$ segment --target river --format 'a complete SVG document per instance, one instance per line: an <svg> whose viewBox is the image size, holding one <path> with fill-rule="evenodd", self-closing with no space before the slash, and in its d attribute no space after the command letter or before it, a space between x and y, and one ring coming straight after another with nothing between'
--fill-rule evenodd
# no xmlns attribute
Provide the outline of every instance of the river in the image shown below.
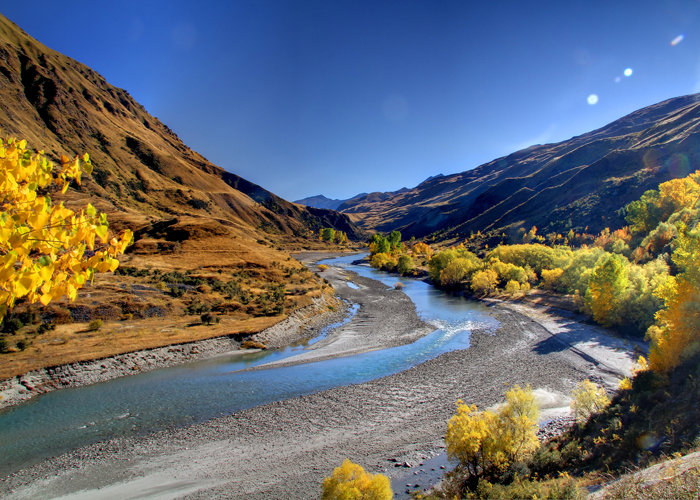
<svg viewBox="0 0 700 500"><path fill-rule="evenodd" d="M494 328L498 325L483 304L447 294L419 280L388 275L364 266L353 265L355 255L325 261L326 264L344 267L390 286L400 281L422 319L436 327L434 332L409 345L373 351L314 363L249 371L239 370L296 355L319 338L282 349L243 354L225 355L82 387L51 392L0 412L0 475L5 475L77 447L118 436L141 434L171 426L183 426L275 401L375 379L401 371L451 350L468 348L470 331L475 328Z"/></svg>

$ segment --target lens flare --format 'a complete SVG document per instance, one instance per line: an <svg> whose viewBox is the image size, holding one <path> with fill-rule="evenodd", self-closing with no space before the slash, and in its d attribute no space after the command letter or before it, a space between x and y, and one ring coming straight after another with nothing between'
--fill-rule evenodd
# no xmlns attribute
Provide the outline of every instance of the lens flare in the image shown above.
<svg viewBox="0 0 700 500"><path fill-rule="evenodd" d="M589 105L595 105L598 101L599 99L597 95L596 94L592 94L588 96L587 101Z"/></svg>
<svg viewBox="0 0 700 500"><path fill-rule="evenodd" d="M691 171L690 166L690 162L685 154L675 154L666 162L666 166L669 170L673 177L678 178L686 177Z"/></svg>
<svg viewBox="0 0 700 500"><path fill-rule="evenodd" d="M671 41L671 45L674 46L680 43L684 38L684 34L682 34L678 36Z"/></svg>
<svg viewBox="0 0 700 500"><path fill-rule="evenodd" d="M623 79L620 76L616 76L618 77L615 77L614 81L616 82L614 83L618 83Z"/></svg>
<svg viewBox="0 0 700 500"><path fill-rule="evenodd" d="M633 74L633 70L631 68L627 68L626 70L625 68L624 75L627 77L631 76Z"/></svg>

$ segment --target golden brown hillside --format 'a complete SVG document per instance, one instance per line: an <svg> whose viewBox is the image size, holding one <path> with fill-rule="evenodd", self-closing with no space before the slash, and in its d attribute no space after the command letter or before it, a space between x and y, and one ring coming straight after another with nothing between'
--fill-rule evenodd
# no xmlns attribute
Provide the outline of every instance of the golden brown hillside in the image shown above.
<svg viewBox="0 0 700 500"><path fill-rule="evenodd" d="M170 129L150 114L124 90L114 87L92 69L41 44L5 17L0 15L0 135L26 139L31 147L42 150L52 159L89 152L94 168L93 174L80 185L73 185L63 198L70 205L84 205L88 202L107 214L112 229L132 228L136 241L122 261L122 268L133 268L132 275L100 278L72 304L64 303L27 312L26 303L15 308L26 324L15 334L5 326L6 345L13 353L1 355L7 367L14 356L25 359L11 372L89 357L95 346L78 348L71 356L57 358L58 346L75 343L85 328L71 324L101 319L108 323L102 330L117 332L123 330L109 325L110 321L128 321L141 340L134 343L116 334L102 338L99 355L223 334L258 330L277 321L290 311L307 303L310 296L320 294L324 284L289 257L288 250L321 246L317 236L320 228L329 227L346 232L351 241L364 236L345 216L329 210L303 207L286 201L256 185L209 162L206 158L188 148ZM206 309L223 319L217 326L185 329L181 336L158 336L154 323L191 324ZM41 323L57 327L46 332Z"/></svg>

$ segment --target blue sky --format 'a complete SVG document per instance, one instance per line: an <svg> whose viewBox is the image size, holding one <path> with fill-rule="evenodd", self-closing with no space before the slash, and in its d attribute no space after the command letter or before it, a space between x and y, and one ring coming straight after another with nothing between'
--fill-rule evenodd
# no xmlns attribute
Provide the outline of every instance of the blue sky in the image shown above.
<svg viewBox="0 0 700 500"><path fill-rule="evenodd" d="M0 0L0 11L41 42L97 70L113 85L123 88L174 131L188 145L213 162L290 200L318 194L344 199L363 191L386 191L415 186L430 175L460 172L533 144L559 141L590 131L635 110L669 98L700 91L700 1L505 1L429 0L366 1L358 0L278 1L274 0L200 1L169 0L113 1Z"/></svg>

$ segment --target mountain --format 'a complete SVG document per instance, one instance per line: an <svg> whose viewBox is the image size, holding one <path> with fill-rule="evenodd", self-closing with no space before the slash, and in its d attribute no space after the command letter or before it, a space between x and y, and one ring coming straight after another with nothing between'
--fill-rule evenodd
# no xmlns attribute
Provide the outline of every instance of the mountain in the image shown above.
<svg viewBox="0 0 700 500"><path fill-rule="evenodd" d="M671 99L636 111L599 129L556 144L535 145L462 173L434 177L413 188L382 199L339 209L348 214L363 228L385 232L398 229L406 236L422 237L442 230L448 235L467 234L471 231L501 231L513 234L521 227L538 226L540 233L578 231L597 232L606 227L615 228L625 224L620 209L647 191L672 178L682 177L695 170L700 159L700 93Z"/></svg>
<svg viewBox="0 0 700 500"><path fill-rule="evenodd" d="M303 199L294 201L294 203L302 205L307 206L326 209L332 210L336 210L345 200L334 199L330 199L322 195L317 195L309 197Z"/></svg>
<svg viewBox="0 0 700 500"><path fill-rule="evenodd" d="M330 227L345 231L350 239L356 240L365 236L347 217L332 211L296 205L281 198L261 187L215 165L185 145L172 130L151 115L124 90L112 86L100 75L88 67L41 44L5 17L0 16L0 129L2 135L26 139L31 147L42 149L52 159L89 152L94 166L93 176L84 183L69 190L68 199L83 203L88 196L99 209L107 212L115 227L130 225L145 228L163 221L175 221L169 227L180 223L211 228L214 233L244 236L252 250L258 240L301 242L315 229ZM148 234L147 229L136 234Z"/></svg>

